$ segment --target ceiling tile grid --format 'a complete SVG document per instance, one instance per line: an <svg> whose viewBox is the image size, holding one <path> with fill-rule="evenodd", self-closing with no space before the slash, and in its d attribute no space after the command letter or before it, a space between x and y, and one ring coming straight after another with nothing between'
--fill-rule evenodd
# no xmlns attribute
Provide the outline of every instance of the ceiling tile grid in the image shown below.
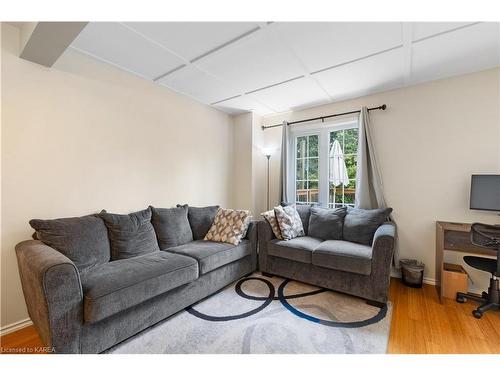
<svg viewBox="0 0 500 375"><path fill-rule="evenodd" d="M162 74L177 67L183 63L183 60L162 48L146 40L137 34L118 23L110 22L89 23L73 42L72 47L140 76L149 79L153 79Z"/></svg>
<svg viewBox="0 0 500 375"><path fill-rule="evenodd" d="M144 22L106 23L91 22L75 40L71 47L96 58L231 114L253 111L263 115L304 108L434 80L492 68L500 65L500 32L498 23L446 22L423 22L409 23L387 22L276 22Z"/></svg>

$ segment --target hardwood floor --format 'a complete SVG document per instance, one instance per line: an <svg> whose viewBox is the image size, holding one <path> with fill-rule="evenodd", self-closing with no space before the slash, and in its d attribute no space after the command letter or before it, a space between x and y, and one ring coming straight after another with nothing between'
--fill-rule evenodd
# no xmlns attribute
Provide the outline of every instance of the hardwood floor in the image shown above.
<svg viewBox="0 0 500 375"><path fill-rule="evenodd" d="M0 337L0 354L44 354L43 345L36 330L33 325L27 327L6 335Z"/></svg>
<svg viewBox="0 0 500 375"><path fill-rule="evenodd" d="M421 289L406 288L399 279L391 279L390 299L394 305L388 349L388 353L428 354L500 354L500 311L487 312L481 319L474 318L471 313L478 304L470 301L461 305L450 299L445 299L444 303L440 305L436 288L430 285L426 285Z"/></svg>
<svg viewBox="0 0 500 375"><path fill-rule="evenodd" d="M414 289L406 287L397 279L391 279L390 298L393 304L393 314L388 349L388 353L424 354L429 353L475 353L479 354L500 353L500 311L486 313L480 320L474 318L471 313L476 304L472 302L459 304L452 300L446 300L442 306L439 302L437 292L434 286L426 285L421 289ZM35 352L41 349L42 344L33 326L29 326L13 333L0 337L0 344L3 353L18 349L22 352Z"/></svg>

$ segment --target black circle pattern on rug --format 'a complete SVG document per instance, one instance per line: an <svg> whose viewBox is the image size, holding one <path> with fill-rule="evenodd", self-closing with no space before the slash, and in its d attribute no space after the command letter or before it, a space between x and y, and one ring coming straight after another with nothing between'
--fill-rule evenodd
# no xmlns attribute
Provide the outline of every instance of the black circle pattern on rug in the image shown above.
<svg viewBox="0 0 500 375"><path fill-rule="evenodd" d="M290 280L286 278L278 288L278 297L283 306L291 312L297 316L303 318L312 322L320 324L334 327L351 328L358 328L373 324L381 320L386 316L387 312L387 304L384 304L383 306L376 315L368 319L360 321L346 322L342 322L327 320L320 319L300 311L288 303L287 298L288 297L284 295L284 291L286 286Z"/></svg>
<svg viewBox="0 0 500 375"><path fill-rule="evenodd" d="M273 300L275 295L275 290L274 285L270 282L268 280L256 277L248 277L243 279L239 280L235 286L236 293L241 296L244 296L244 293L241 289L241 285L245 282L251 280L257 280L263 282L268 286L269 290L269 294L267 297L263 297L264 302L260 306L245 313L229 316L213 316L204 314L196 310L191 306L185 309L189 313L199 318L210 321L227 321L241 319L255 314L266 308Z"/></svg>
<svg viewBox="0 0 500 375"><path fill-rule="evenodd" d="M315 323L333 327L352 328L359 328L379 322L387 315L387 304L383 305L375 316L361 321L343 322L321 319L302 312L290 304L288 300L319 294L327 291L327 289L322 288L308 292L289 295L285 295L285 287L291 280L285 279L278 288L278 296L275 296L275 286L269 281L259 277L247 277L238 281L235 285L235 292L241 297L249 300L264 301L261 305L247 312L241 314L225 316L213 316L202 313L190 306L184 309L189 313L201 319L209 321L228 321L246 318L263 310L274 300L279 300L284 307L292 313L299 317ZM267 285L269 292L268 296L252 296L245 293L242 289L242 285L248 280L256 280L262 282Z"/></svg>

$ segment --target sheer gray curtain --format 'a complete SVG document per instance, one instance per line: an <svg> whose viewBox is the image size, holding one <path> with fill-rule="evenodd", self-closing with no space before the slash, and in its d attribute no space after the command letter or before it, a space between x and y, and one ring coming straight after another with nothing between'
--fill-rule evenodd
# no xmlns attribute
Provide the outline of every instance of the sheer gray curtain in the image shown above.
<svg viewBox="0 0 500 375"><path fill-rule="evenodd" d="M289 127L287 122L283 120L282 133L281 158L280 171L280 196L281 202L289 202L288 189L288 175L287 173L290 162L288 159L289 149L288 151L289 139Z"/></svg>
<svg viewBox="0 0 500 375"><path fill-rule="evenodd" d="M367 107L363 107L359 115L357 171L356 178L356 184L355 207L366 209L385 208L386 204L383 192L383 186L378 164L376 158L373 142L371 125L368 112Z"/></svg>
<svg viewBox="0 0 500 375"><path fill-rule="evenodd" d="M358 134L358 144L356 186L355 207L366 209L384 208L387 207L383 192L383 185L374 147L371 124L368 112L367 107L363 107L360 112ZM399 247L396 233L396 240L393 260L393 264L398 268L399 262ZM395 224L392 214L390 220Z"/></svg>

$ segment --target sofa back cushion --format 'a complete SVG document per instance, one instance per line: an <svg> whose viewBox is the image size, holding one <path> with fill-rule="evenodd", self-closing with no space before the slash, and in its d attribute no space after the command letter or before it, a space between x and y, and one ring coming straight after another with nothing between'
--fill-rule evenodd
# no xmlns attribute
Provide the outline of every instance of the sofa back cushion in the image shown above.
<svg viewBox="0 0 500 375"><path fill-rule="evenodd" d="M214 221L219 206L218 205L214 206L200 207L196 207L188 206L188 219L192 232L193 240L203 240L211 227ZM179 207L180 205L176 205Z"/></svg>
<svg viewBox="0 0 500 375"><path fill-rule="evenodd" d="M157 208L150 206L152 213L152 217L151 221L157 236L159 248L161 250L185 244L193 240L193 234L188 219L188 206L186 205L170 208Z"/></svg>
<svg viewBox="0 0 500 375"><path fill-rule="evenodd" d="M392 208L382 208L369 210L349 207L347 210L347 214L344 219L343 236L344 240L371 246L375 232L379 226L387 220L392 211Z"/></svg>
<svg viewBox="0 0 500 375"><path fill-rule="evenodd" d="M317 238L324 240L341 240L343 235L343 224L347 211L346 207L333 209L316 207L312 207L310 210L310 214L308 230L308 235Z"/></svg>
<svg viewBox="0 0 500 375"><path fill-rule="evenodd" d="M108 231L111 249L111 260L126 259L153 252L159 250L157 239L151 220L151 208L125 215L121 214L111 214L103 210L99 215L104 221Z"/></svg>
<svg viewBox="0 0 500 375"><path fill-rule="evenodd" d="M40 240L49 246L55 249L70 259L76 266L79 271L85 271L95 266L109 262L110 258L110 246L106 227L102 219L97 214L80 217L64 218L49 220L32 219L29 223L32 228L36 230L36 239Z"/></svg>

